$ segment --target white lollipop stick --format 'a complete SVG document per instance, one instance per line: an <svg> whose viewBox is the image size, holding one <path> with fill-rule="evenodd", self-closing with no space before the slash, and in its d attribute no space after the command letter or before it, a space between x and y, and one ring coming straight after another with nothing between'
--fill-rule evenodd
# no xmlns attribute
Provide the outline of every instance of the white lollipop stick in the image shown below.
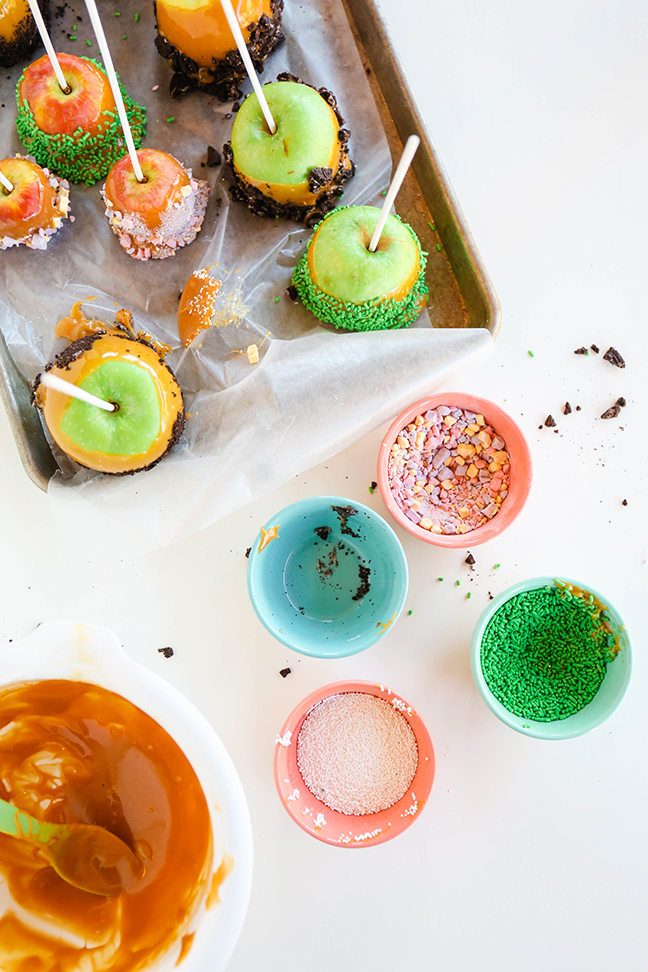
<svg viewBox="0 0 648 972"><path fill-rule="evenodd" d="M0 182L5 189L9 192L13 191L14 187L8 178L0 171Z"/></svg>
<svg viewBox="0 0 648 972"><path fill-rule="evenodd" d="M118 112L128 151L137 181L141 183L146 181L139 162L126 112L122 95L103 28L97 8L95 0L85 0L86 6L100 50L103 62L109 81Z"/></svg>
<svg viewBox="0 0 648 972"><path fill-rule="evenodd" d="M384 201L380 216L372 237L369 247L370 252L375 252L386 222L388 215L406 175L410 165L420 143L420 137L411 134L406 143L402 155Z"/></svg>
<svg viewBox="0 0 648 972"><path fill-rule="evenodd" d="M270 110L248 50L237 18L230 0L219 0L231 31L236 42L239 53L242 59L270 131L272 135L276 133L277 127Z"/></svg>
<svg viewBox="0 0 648 972"><path fill-rule="evenodd" d="M63 74L41 13L37 0L28 0L30 9L53 69L61 90L65 93L69 93L71 90Z"/></svg>
<svg viewBox="0 0 648 972"><path fill-rule="evenodd" d="M46 387L100 408L106 411L115 411L115 405L97 397L92 394L85 391L72 383L58 377L47 372L43 372L40 377L40 384Z"/></svg>

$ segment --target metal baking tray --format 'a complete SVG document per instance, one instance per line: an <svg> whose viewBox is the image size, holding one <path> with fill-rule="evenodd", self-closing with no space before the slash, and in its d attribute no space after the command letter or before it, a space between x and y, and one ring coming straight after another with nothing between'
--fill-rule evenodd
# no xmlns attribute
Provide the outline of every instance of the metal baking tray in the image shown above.
<svg viewBox="0 0 648 972"><path fill-rule="evenodd" d="M378 5L374 0L341 0L346 13L385 132L393 160L397 161L408 136L414 133L420 135L421 143L397 200L397 210L404 220L412 225L428 255L426 279L430 292L428 311L433 327L449 328L486 328L495 339L500 325L500 310L498 301L460 208L434 149L426 126L412 93L401 61L390 39L386 23ZM38 413L30 404L30 388L13 361L0 331L0 391L24 468L34 484L45 491L50 478L58 468L43 431Z"/></svg>

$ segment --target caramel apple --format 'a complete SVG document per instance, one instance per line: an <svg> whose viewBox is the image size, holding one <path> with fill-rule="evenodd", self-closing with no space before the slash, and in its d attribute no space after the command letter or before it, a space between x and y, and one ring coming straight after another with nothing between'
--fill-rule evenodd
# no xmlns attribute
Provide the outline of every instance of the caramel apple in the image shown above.
<svg viewBox="0 0 648 972"><path fill-rule="evenodd" d="M313 226L336 205L343 192L343 184L355 171L347 150L349 132L342 127L344 121L333 94L325 88L316 89L287 73L279 75L277 81L262 86L276 127L274 134L269 129L256 94L249 95L236 115L230 142L223 147L224 158L231 168L235 183L230 190L233 198L244 202L257 215L288 218Z"/></svg>
<svg viewBox="0 0 648 972"><path fill-rule="evenodd" d="M192 88L201 88L224 102L241 97L240 84L246 79L246 72L219 0L156 0L155 6L158 31L156 46L160 55L169 61L174 71L169 91L174 97ZM233 5L251 58L258 73L263 72L263 63L270 53L284 41L280 28L284 0L239 0Z"/></svg>
<svg viewBox="0 0 648 972"><path fill-rule="evenodd" d="M27 0L0 0L0 67L9 67L26 59L41 42L39 33ZM48 27L50 23L50 0L39 0L39 6L45 22Z"/></svg>
<svg viewBox="0 0 648 972"><path fill-rule="evenodd" d="M0 184L0 251L23 244L33 249L44 250L69 213L69 190L68 183L54 175L29 158L18 156L0 161L0 170L14 188L10 191Z"/></svg>
<svg viewBox="0 0 648 972"><path fill-rule="evenodd" d="M95 183L127 150L108 78L102 66L94 60L66 54L57 54L58 59L69 90L62 91L47 56L32 63L23 73L19 81L17 91L18 108L17 129L22 142L40 164L54 170L72 182ZM141 144L145 126L145 109L133 102L122 88L126 111L136 146Z"/></svg>
<svg viewBox="0 0 648 972"><path fill-rule="evenodd" d="M191 171L186 169L172 155L152 149L144 149L137 152L144 177L144 182L138 182L129 156L125 156L111 168L102 191L110 224L120 243L128 254L139 260L160 259L173 256L177 249L192 242L201 228L207 204L209 190L206 182L193 179Z"/></svg>
<svg viewBox="0 0 648 972"><path fill-rule="evenodd" d="M83 317L77 304L72 315L57 326L57 336L72 334L78 337L44 370L116 406L114 411L108 412L42 385L40 374L34 382L32 401L41 411L52 438L65 453L82 466L105 473L123 475L149 469L162 459L181 437L185 418L182 392L172 372L162 357L161 345L147 340L132 328L129 312L119 311L117 324L111 325Z"/></svg>

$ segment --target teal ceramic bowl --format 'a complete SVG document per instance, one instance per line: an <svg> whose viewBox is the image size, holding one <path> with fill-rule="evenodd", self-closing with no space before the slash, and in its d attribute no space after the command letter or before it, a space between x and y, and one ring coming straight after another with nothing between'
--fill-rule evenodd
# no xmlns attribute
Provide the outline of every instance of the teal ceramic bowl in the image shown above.
<svg viewBox="0 0 648 972"><path fill-rule="evenodd" d="M300 501L280 511L262 528L251 549L248 564L248 590L252 604L261 622L274 637L290 648L307 655L323 658L336 658L355 654L375 644L397 619L404 605L408 584L407 562L400 541L385 520L368 507L348 499L332 496L317 496Z"/></svg>
<svg viewBox="0 0 648 972"><path fill-rule="evenodd" d="M603 723L619 705L626 691L631 672L631 646L623 620L607 598L583 583L560 576L556 577L539 577L520 582L505 591L493 600L478 620L471 642L471 666L475 683L486 704L499 719L512 729L531 737L548 740L559 740L573 738L584 734ZM553 584L556 579L591 594L606 607L606 614L620 645L620 650L613 661L608 663L605 677L598 691L592 700L575 714L564 719L547 722L539 722L519 717L508 710L492 693L484 677L481 661L482 640L491 619L508 600L522 592L533 590Z"/></svg>

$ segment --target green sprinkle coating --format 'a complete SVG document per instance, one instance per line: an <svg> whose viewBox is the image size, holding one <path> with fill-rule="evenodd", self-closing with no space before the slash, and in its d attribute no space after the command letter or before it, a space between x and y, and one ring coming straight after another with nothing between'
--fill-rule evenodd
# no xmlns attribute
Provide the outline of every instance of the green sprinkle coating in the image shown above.
<svg viewBox="0 0 648 972"><path fill-rule="evenodd" d="M127 151L120 122L116 111L104 111L103 130L92 136L79 130L72 135L47 135L37 125L33 114L26 101L23 105L18 102L17 128L18 134L24 146L40 165L48 168L59 176L75 183L84 183L91 185L106 175L113 164L125 155ZM120 83L128 119L136 148L141 145L146 123L146 110L133 101ZM93 58L82 58L93 63L105 74L104 67ZM22 76L16 88L17 99Z"/></svg>
<svg viewBox="0 0 648 972"><path fill-rule="evenodd" d="M521 718L543 723L565 719L579 711L593 699L605 677L607 664L614 660L620 649L620 644L612 629L604 606L587 592L579 591L557 580L553 585L520 593L504 603L490 620L483 637L481 648L481 666L486 683L493 694L508 711Z"/></svg>
<svg viewBox="0 0 648 972"><path fill-rule="evenodd" d="M412 235L418 251L420 270L416 282L404 299L400 300L391 299L387 301L379 298L355 304L348 301L343 301L321 290L312 280L308 263L308 251L312 242L312 237L305 252L294 270L292 281L302 302L318 319L335 326L354 331L365 331L395 329L406 326L418 318L425 304L429 291L425 283L424 274L426 263L426 253L422 251L417 237L413 230L396 215L394 215ZM338 212L346 207L339 207L325 217ZM314 226L315 231L321 223Z"/></svg>

